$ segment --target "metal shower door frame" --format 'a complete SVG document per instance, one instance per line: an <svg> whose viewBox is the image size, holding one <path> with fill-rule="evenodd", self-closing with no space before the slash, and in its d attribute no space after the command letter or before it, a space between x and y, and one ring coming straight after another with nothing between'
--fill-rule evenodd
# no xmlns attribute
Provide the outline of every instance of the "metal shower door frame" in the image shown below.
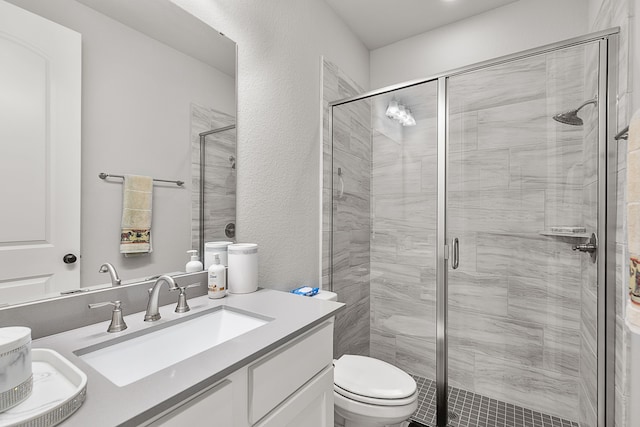
<svg viewBox="0 0 640 427"><path fill-rule="evenodd" d="M597 232L600 243L597 260L598 311L598 336L597 409L598 427L614 426L615 414L615 358L616 300L615 277L616 241L617 146L614 139L617 120L616 112L617 58L619 31L618 27L555 43L467 66L426 78L390 86L329 103L331 110L329 121L333 149L333 107L437 80L437 126L437 185L438 189L436 267L436 371L437 427L447 427L448 415L448 273L451 247L448 241L447 226L447 164L449 137L449 119L448 78L494 66L593 42L599 43L599 66L598 97L602 102L598 102L598 173ZM330 284L333 289L333 225L333 177L332 173L332 197L330 223L329 274Z"/></svg>

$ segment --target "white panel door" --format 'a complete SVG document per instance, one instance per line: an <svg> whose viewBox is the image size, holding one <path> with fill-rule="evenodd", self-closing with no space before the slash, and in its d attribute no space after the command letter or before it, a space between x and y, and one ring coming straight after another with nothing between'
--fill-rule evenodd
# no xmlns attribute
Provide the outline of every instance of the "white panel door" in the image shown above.
<svg viewBox="0 0 640 427"><path fill-rule="evenodd" d="M81 55L81 35L62 26L0 0L0 248L0 304L35 299L57 294L62 290L79 287L80 228ZM72 254L78 259L73 263L62 262L65 254Z"/></svg>

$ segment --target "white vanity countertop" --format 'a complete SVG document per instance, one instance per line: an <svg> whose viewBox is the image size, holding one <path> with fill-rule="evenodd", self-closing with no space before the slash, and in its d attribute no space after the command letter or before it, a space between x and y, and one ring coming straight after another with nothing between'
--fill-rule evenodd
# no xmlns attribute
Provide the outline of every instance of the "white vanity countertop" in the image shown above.
<svg viewBox="0 0 640 427"><path fill-rule="evenodd" d="M336 314L345 304L294 295L289 293L265 289L250 294L232 295L214 301L206 296L189 299L190 312L183 314L174 314L175 303L159 308L163 319L153 322L143 322L144 312L124 316L129 329L118 333L106 333L108 321L41 338L33 342L33 348L49 348L58 352L85 373L88 377L86 402L62 425L66 427L77 426L135 426L180 402L196 392L214 383ZM222 305L275 319L262 326L137 381L122 387L117 386L96 371L76 355L74 351L130 334ZM105 318L110 318L110 311L105 308Z"/></svg>

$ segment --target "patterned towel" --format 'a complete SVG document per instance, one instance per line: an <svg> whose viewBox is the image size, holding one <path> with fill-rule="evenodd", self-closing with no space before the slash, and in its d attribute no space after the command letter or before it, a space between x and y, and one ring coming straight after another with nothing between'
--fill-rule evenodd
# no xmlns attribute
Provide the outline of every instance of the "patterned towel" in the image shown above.
<svg viewBox="0 0 640 427"><path fill-rule="evenodd" d="M120 252L126 256L130 254L143 254L152 252L151 237L152 203L153 179L146 176L126 175L123 188L123 204L121 225L120 248Z"/></svg>

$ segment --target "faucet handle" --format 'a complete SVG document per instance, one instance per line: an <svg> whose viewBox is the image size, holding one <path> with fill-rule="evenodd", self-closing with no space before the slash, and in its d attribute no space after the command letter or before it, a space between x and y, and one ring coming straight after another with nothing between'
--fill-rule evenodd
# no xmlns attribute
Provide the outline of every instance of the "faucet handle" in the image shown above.
<svg viewBox="0 0 640 427"><path fill-rule="evenodd" d="M107 330L110 333L123 331L128 328L123 318L121 307L121 301L109 301L107 302L103 302L90 304L87 306L91 309L112 305L114 308L112 312L112 317L111 322Z"/></svg>
<svg viewBox="0 0 640 427"><path fill-rule="evenodd" d="M202 286L200 282L181 287L178 286L169 290L179 290L179 294L178 301L175 311L177 313L184 313L190 311L190 307L188 306L186 293L186 289L194 287Z"/></svg>

